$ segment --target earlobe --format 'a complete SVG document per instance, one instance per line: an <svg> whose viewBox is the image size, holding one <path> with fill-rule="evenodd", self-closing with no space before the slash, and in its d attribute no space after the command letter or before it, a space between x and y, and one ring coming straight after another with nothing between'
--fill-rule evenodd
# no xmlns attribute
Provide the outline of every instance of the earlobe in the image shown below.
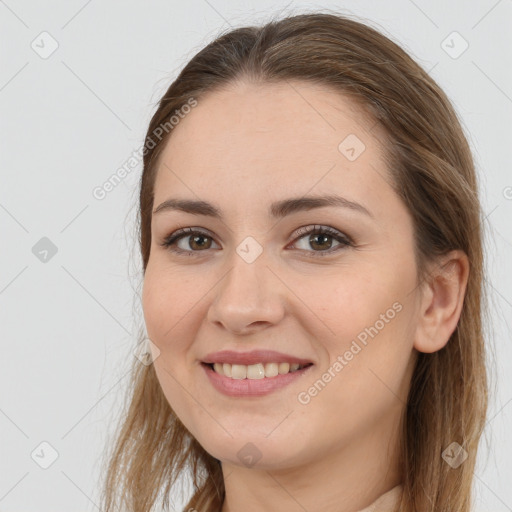
<svg viewBox="0 0 512 512"><path fill-rule="evenodd" d="M461 314L469 273L469 260L463 251L455 250L445 255L434 265L428 278L423 287L417 327L414 343L414 348L421 352L431 353L442 349L446 344L455 330Z"/></svg>

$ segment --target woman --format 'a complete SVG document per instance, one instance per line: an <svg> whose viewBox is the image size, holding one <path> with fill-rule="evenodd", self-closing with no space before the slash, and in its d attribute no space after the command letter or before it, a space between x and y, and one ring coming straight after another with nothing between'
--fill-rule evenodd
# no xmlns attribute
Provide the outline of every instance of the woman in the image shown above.
<svg viewBox="0 0 512 512"><path fill-rule="evenodd" d="M362 23L331 13L312 13L273 21L262 27L243 27L222 35L193 57L163 96L147 130L140 194L140 242L144 273L142 306L154 364L134 363L128 409L109 460L104 497L106 512L114 511L120 502L126 511L148 511L160 501L168 508L172 484L191 470L195 488L184 510L233 512L266 510L470 512L473 471L488 404L482 321L484 311L480 209L474 165L464 133L448 98L428 74L392 41Z"/></svg>

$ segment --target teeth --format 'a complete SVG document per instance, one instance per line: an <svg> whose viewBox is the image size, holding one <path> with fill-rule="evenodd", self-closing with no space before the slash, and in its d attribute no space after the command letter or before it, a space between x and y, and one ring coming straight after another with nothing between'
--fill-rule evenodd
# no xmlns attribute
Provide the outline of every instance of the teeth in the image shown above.
<svg viewBox="0 0 512 512"><path fill-rule="evenodd" d="M290 368L290 364L288 363L279 363L278 370L280 375L281 374L285 374L289 372Z"/></svg>
<svg viewBox="0 0 512 512"><path fill-rule="evenodd" d="M222 365L223 373L224 375L230 377L232 376L232 372L231 365L229 364L224 364Z"/></svg>
<svg viewBox="0 0 512 512"><path fill-rule="evenodd" d="M246 365L223 363L214 363L213 368L216 373L235 379L261 379L267 377L274 377L278 375L282 375L299 370L304 367L296 363L265 363L267 364L259 363L251 365Z"/></svg>
<svg viewBox="0 0 512 512"><path fill-rule="evenodd" d="M232 373L231 378L236 379L244 379L247 377L247 373L248 367L244 365L239 365L233 364L231 370Z"/></svg>
<svg viewBox="0 0 512 512"><path fill-rule="evenodd" d="M266 364L265 365L265 376L268 377L274 377L278 375L279 373L279 364L277 363L268 363Z"/></svg>

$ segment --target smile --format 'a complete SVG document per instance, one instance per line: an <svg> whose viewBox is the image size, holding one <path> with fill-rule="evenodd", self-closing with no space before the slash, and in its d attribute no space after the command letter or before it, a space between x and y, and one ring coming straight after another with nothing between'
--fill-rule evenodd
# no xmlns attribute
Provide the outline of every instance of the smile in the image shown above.
<svg viewBox="0 0 512 512"><path fill-rule="evenodd" d="M301 369L308 365L301 365L297 363L276 363L273 362L269 363L260 363L249 365L222 363L214 363L212 366L214 371L219 374L234 379L259 379L275 377L278 375L284 375Z"/></svg>
<svg viewBox="0 0 512 512"><path fill-rule="evenodd" d="M211 385L219 392L229 397L259 397L267 395L281 389L295 381L301 379L314 365L310 363L304 365L284 363L267 363L264 365L261 363L250 365L225 364L218 363L212 364L200 363ZM273 376L266 376L267 366L270 372ZM231 376L224 374L226 370L231 372ZM217 365L217 370L213 368ZM259 375L254 377L250 375Z"/></svg>

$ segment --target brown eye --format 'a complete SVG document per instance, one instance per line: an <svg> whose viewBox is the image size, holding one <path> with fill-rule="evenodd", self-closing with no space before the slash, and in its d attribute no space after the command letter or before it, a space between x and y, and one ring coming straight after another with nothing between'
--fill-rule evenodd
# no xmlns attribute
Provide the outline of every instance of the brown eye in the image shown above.
<svg viewBox="0 0 512 512"><path fill-rule="evenodd" d="M201 234L195 235L190 235L182 237L180 241L183 240L188 241L189 247L194 248L201 250L210 248L211 244L211 238ZM210 243L207 243L209 239Z"/></svg>
<svg viewBox="0 0 512 512"><path fill-rule="evenodd" d="M351 239L335 229L325 226L310 226L305 228L301 228L296 234L299 235L299 241L304 238L306 247L301 248L301 250L305 250L312 253L315 256L322 256L331 254L336 251L348 246L353 246ZM332 248L333 242L333 238L338 244ZM308 246L314 249L313 251L309 251Z"/></svg>
<svg viewBox="0 0 512 512"><path fill-rule="evenodd" d="M313 256L325 256L330 255L337 251L350 246L355 246L351 238L336 230L327 226L309 226L298 230L295 234L296 235L295 244L303 239L305 247L298 249L308 252ZM160 244L172 252L179 254L190 256L212 248L213 239L208 233L192 228L187 228L176 231L169 236ZM335 244L333 247L333 240Z"/></svg>
<svg viewBox="0 0 512 512"><path fill-rule="evenodd" d="M186 228L178 231L166 238L161 245L174 252L181 253L187 253L200 252L211 248L211 244L213 240L207 233L190 228ZM181 247L177 244L183 242Z"/></svg>

